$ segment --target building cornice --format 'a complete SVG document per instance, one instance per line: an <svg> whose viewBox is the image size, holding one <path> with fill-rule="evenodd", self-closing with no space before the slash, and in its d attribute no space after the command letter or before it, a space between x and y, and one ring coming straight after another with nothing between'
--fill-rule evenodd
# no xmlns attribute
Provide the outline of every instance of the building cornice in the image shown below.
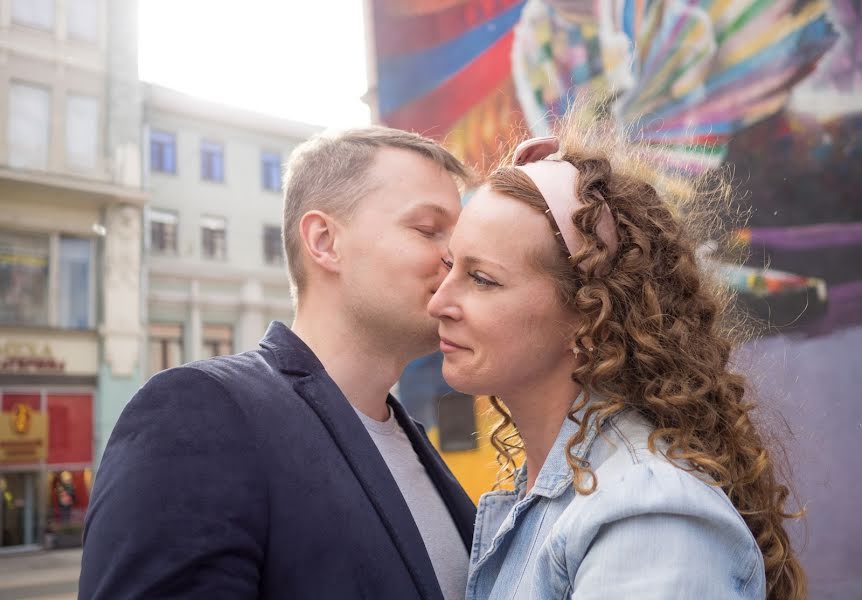
<svg viewBox="0 0 862 600"><path fill-rule="evenodd" d="M287 276L283 268L243 268L223 263L184 260L173 257L155 256L151 254L148 258L148 273L150 278L155 277L183 280L194 280L210 282L242 283L251 280L258 281L263 284L288 288L289 284Z"/></svg>
<svg viewBox="0 0 862 600"><path fill-rule="evenodd" d="M144 103L147 111L160 111L224 125L231 125L265 134L301 139L305 139L322 131L323 127L267 115L199 98L168 88L153 84L144 84Z"/></svg>
<svg viewBox="0 0 862 600"><path fill-rule="evenodd" d="M64 190L80 193L82 197L91 202L95 199L101 204L108 203L128 204L143 207L148 200L148 193L143 190L97 180L65 174L0 167L0 181L5 180L27 185L44 188L48 191Z"/></svg>
<svg viewBox="0 0 862 600"><path fill-rule="evenodd" d="M288 300L267 299L251 301L243 299L238 295L211 293L202 293L194 294L185 291L151 290L148 295L149 305L166 305L195 306L208 309L255 309L276 311L288 314L293 311L293 303Z"/></svg>

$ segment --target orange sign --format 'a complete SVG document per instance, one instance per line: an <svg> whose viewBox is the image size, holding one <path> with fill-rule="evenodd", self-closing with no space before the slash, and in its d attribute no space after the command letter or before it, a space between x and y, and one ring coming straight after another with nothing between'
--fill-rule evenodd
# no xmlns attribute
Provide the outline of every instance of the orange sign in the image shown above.
<svg viewBox="0 0 862 600"><path fill-rule="evenodd" d="M0 464L40 462L45 459L47 447L47 415L39 411L34 410L26 404L14 404L9 411L5 411L0 422Z"/></svg>
<svg viewBox="0 0 862 600"><path fill-rule="evenodd" d="M24 435L30 431L31 415L31 410L29 406L25 404L17 404L13 407L12 416L12 425L13 429L16 433Z"/></svg>

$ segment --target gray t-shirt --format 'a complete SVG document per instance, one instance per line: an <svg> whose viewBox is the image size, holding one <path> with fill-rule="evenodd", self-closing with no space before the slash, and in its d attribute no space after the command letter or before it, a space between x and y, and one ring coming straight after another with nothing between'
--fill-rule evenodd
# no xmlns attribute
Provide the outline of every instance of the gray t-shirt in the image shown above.
<svg viewBox="0 0 862 600"><path fill-rule="evenodd" d="M409 439L390 410L388 421L379 422L356 410L357 414L366 428L390 470L410 510L423 540L445 599L450 600L461 600L465 599L468 563L469 558L459 533L444 502L412 447Z"/></svg>

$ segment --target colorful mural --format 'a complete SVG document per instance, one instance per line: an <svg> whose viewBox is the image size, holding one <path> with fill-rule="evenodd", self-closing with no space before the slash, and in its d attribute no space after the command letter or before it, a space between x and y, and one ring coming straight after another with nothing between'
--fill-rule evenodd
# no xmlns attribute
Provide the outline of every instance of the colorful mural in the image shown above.
<svg viewBox="0 0 862 600"><path fill-rule="evenodd" d="M801 499L810 508L806 530L798 535L812 582L812 598L862 597L862 578L851 565L862 563L862 522L843 498L859 498L862 485L846 475L857 470L852 458L862 452L862 375L855 364L862 346L862 59L862 7L858 0L371 0L379 121L435 137L481 171L494 166L509 139L548 132L570 104L583 95L603 102L595 118L611 119L631 133L631 140L675 170L699 173L727 164L734 166L741 210L751 214L745 229L734 232L733 241L748 250L743 269L716 265L739 292L740 303L764 323L763 337L742 352L754 352L745 363L765 402L775 406L796 435L789 439ZM401 394L435 424L438 413L422 408L423 387L443 394L430 357L420 370L410 367Z"/></svg>

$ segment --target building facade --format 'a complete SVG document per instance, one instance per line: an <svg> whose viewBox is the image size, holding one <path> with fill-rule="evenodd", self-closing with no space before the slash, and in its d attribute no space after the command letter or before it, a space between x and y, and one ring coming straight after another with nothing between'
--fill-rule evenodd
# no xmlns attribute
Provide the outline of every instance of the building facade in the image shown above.
<svg viewBox="0 0 862 600"><path fill-rule="evenodd" d="M146 196L142 189L141 92L137 76L137 3L133 0L0 0L0 405L0 548L42 545L47 535L78 530L87 504L93 468L122 407L142 381L142 325L141 248L142 217Z"/></svg>
<svg viewBox="0 0 862 600"><path fill-rule="evenodd" d="M197 99L162 87L147 84L144 88L145 103L147 184L151 197L146 212L145 246L147 346L146 375L189 361L256 348L270 320L291 321L293 308L283 262L281 235L281 167L294 147L319 130L311 126L269 117Z"/></svg>

